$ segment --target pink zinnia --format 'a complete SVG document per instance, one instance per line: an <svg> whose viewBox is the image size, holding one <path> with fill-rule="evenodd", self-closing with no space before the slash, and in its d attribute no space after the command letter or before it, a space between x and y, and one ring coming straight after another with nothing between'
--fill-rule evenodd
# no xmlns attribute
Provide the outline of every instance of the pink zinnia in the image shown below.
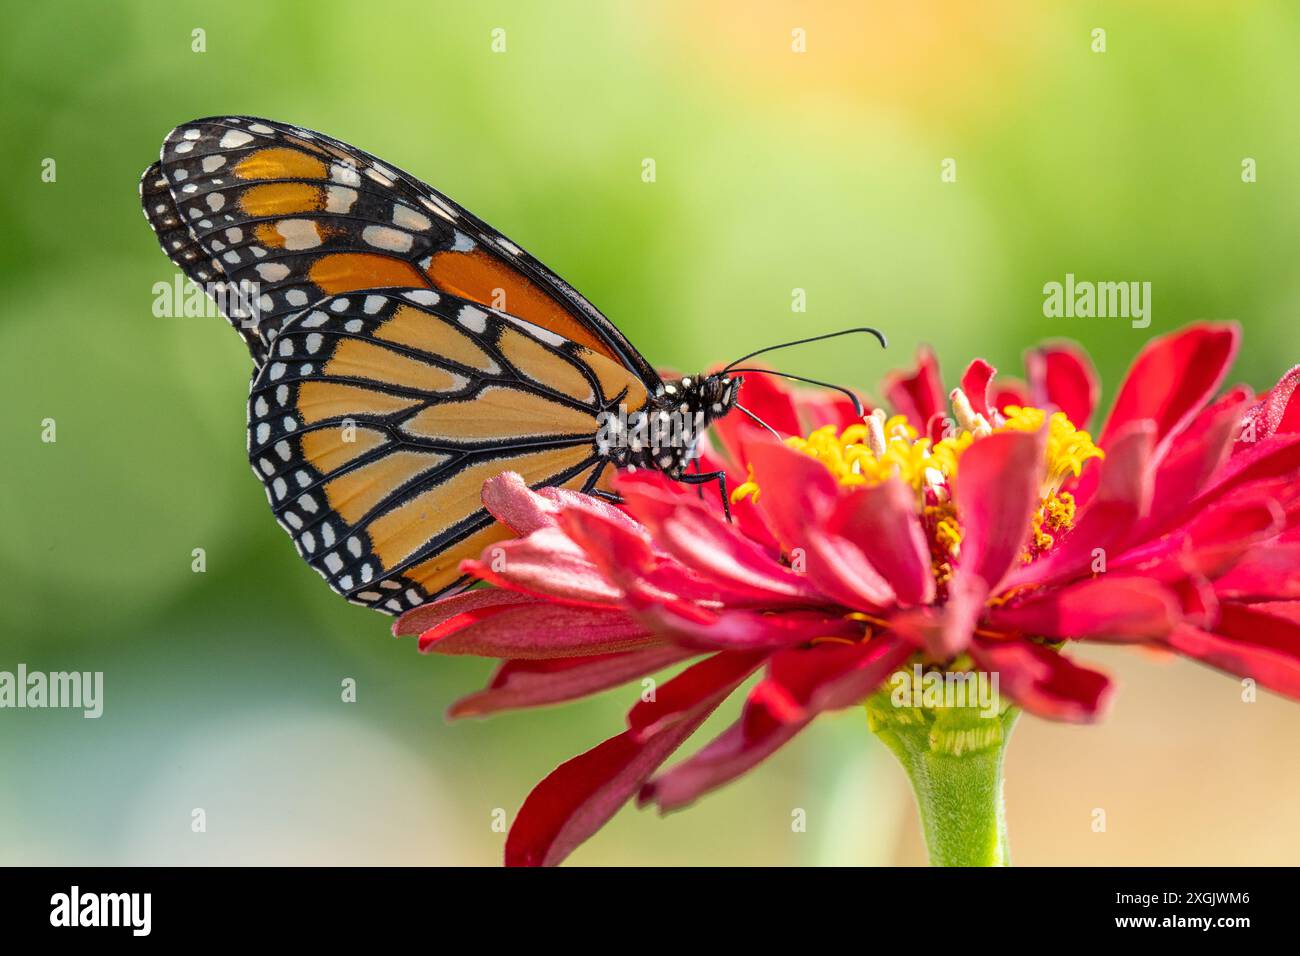
<svg viewBox="0 0 1300 956"><path fill-rule="evenodd" d="M501 475L484 486L485 506L520 537L493 546L464 570L497 587L468 591L407 613L394 628L428 652L502 658L489 687L454 704L454 717L575 699L693 660L631 709L626 730L558 767L529 794L506 841L507 864L557 864L634 796L670 811L756 766L825 710L863 704L902 668L997 673L1003 693L1027 712L1058 720L1093 721L1103 714L1113 685L1103 673L1074 663L1060 649L1071 640L1139 643L1170 649L1300 699L1300 399L1294 398L1300 367L1262 396L1241 385L1218 394L1239 341L1235 326L1200 324L1148 343L1130 370L1096 443L1085 430L1099 393L1096 376L1081 349L1057 343L1029 353L1026 385L994 383L994 369L977 359L946 395L934 358L923 350L916 371L889 377L884 392L895 413L858 417L848 400L781 389L765 378L746 379L740 401L790 439L783 443L735 414L716 426L726 457L707 450L702 468L726 470L734 488L734 524L724 520L719 502L647 473L619 475L623 507L557 489L529 490L517 475ZM725 698L761 669L736 723L693 755L662 773L659 768Z"/></svg>

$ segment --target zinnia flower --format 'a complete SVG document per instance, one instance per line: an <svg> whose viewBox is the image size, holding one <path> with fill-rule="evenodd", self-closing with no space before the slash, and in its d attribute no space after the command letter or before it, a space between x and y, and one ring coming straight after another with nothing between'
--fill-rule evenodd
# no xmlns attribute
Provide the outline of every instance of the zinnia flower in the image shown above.
<svg viewBox="0 0 1300 956"><path fill-rule="evenodd" d="M914 372L889 376L883 390L891 407L859 418L848 400L820 393L788 391L762 376L745 379L740 401L789 439L781 442L736 414L718 423L721 450L706 450L702 469L728 472L735 522L726 522L719 502L649 473L619 475L622 507L569 491L528 489L517 475L505 474L484 485L484 505L520 537L494 545L463 569L495 587L466 592L409 612L394 626L397 634L418 634L421 651L503 659L489 686L452 706L457 717L570 700L691 662L633 706L624 731L556 768L528 796L506 840L507 864L557 864L634 796L667 812L752 769L826 710L861 705L912 776L935 862L1005 862L1005 839L994 833L978 852L942 846L963 826L933 780L946 773L969 774L971 752L993 754L986 786L1001 825L1001 748L1018 708L1056 720L1093 721L1103 715L1113 686L1105 673L1074 663L1062 649L1077 640L1144 644L1183 654L1300 699L1300 398L1300 366L1264 395L1240 385L1218 395L1239 342L1236 326L1200 324L1150 342L1136 359L1096 440L1086 430L1100 390L1090 362L1077 346L1054 343L1029 352L1026 384L996 382L994 368L977 359L947 394L932 354L923 349ZM974 726L955 711L880 705L892 674L918 665L931 673L996 673L1005 702L993 721ZM759 672L735 723L692 755L663 772L663 763L727 697Z"/></svg>

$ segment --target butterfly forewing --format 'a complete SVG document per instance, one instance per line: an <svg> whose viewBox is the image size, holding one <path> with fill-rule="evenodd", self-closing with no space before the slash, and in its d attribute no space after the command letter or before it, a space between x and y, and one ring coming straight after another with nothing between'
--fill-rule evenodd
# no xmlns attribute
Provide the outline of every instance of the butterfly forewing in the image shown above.
<svg viewBox="0 0 1300 956"><path fill-rule="evenodd" d="M454 295L516 315L632 369L646 385L658 382L653 369L606 318L570 286L518 246L430 186L367 153L313 131L246 116L199 119L175 128L164 141L156 177L147 173L141 190L146 213L166 251L197 281L226 281L256 288L259 316L247 337L255 361L262 362L274 338L288 318L326 296L378 287L426 288Z"/></svg>
<svg viewBox="0 0 1300 956"><path fill-rule="evenodd" d="M638 376L615 362L519 318L428 289L377 289L326 298L287 321L253 382L249 404L249 456L277 518L293 538L301 555L339 592L355 602L396 614L460 584L459 562L509 534L481 508L482 482L504 471L518 471L528 483L591 490L606 463L594 446L601 411L623 404L642 408L648 396Z"/></svg>

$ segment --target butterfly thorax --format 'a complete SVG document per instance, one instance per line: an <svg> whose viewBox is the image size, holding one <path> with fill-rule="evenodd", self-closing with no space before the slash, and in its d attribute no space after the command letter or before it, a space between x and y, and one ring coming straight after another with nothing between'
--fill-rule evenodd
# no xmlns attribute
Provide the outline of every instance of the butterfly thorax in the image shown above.
<svg viewBox="0 0 1300 956"><path fill-rule="evenodd" d="M679 478L697 457L700 439L711 423L729 412L735 406L740 378L717 373L712 375L690 376L664 382L649 399L643 408L630 411L623 406L610 409L603 414L596 442L597 450L617 466L633 471L638 468L648 468L660 471L673 478Z"/></svg>

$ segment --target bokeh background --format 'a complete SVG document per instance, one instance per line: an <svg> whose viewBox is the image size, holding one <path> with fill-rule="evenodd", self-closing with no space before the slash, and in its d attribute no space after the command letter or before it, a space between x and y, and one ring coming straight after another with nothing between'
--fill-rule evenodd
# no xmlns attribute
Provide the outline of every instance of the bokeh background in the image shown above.
<svg viewBox="0 0 1300 956"><path fill-rule="evenodd" d="M0 863L497 863L504 836L492 828L553 765L617 731L633 689L560 708L448 725L445 706L487 679L488 661L421 657L376 614L341 603L295 555L243 459L247 353L220 319L155 319L152 286L174 275L138 211L136 181L172 125L214 112L260 114L327 131L421 175L524 245L586 293L658 364L693 369L772 342L870 321L890 333L890 353L847 342L782 357L784 368L867 388L929 341L954 375L976 354L1017 375L1023 349L1046 336L1074 336L1092 349L1108 390L1149 336L1201 318L1239 320L1247 335L1235 376L1262 388L1300 358L1300 125L1295 118L1300 18L1290 3L816 3L104 2L52 0L6 11L0 33L0 597L0 669L103 670L107 708L99 721L66 711L0 711ZM1106 724L1081 729L1022 719L1009 754L1007 793L1014 860L1029 864L1294 863L1300 855L1300 706L1267 695L1243 705L1237 681L1190 664L1102 648L1083 652L1121 679L1118 703ZM924 856L904 777L855 711L823 720L759 771L677 816L626 810L572 858L583 864L922 863ZM1044 318L1041 287L1065 276L1153 283L1153 324ZM40 442L44 418L57 420L57 444ZM807 313L791 313L792 289L806 289ZM358 702L341 702L340 682L357 680ZM207 811L207 833L191 833L192 809ZM956 159L957 182L940 182L943 159ZM1242 159L1257 161L1258 182L1242 182ZM807 811L807 833L791 832L793 809ZM207 550L207 573L190 571L196 547ZM43 159L57 161L57 182L41 182ZM206 30L206 53L191 52L193 29ZM493 28L506 30L506 53L492 52ZM1107 832L1092 832L1093 809L1106 810ZM656 160L656 182L641 181L643 159ZM1092 52L1094 28L1106 30L1106 52ZM793 30L805 30L806 53L792 51Z"/></svg>

